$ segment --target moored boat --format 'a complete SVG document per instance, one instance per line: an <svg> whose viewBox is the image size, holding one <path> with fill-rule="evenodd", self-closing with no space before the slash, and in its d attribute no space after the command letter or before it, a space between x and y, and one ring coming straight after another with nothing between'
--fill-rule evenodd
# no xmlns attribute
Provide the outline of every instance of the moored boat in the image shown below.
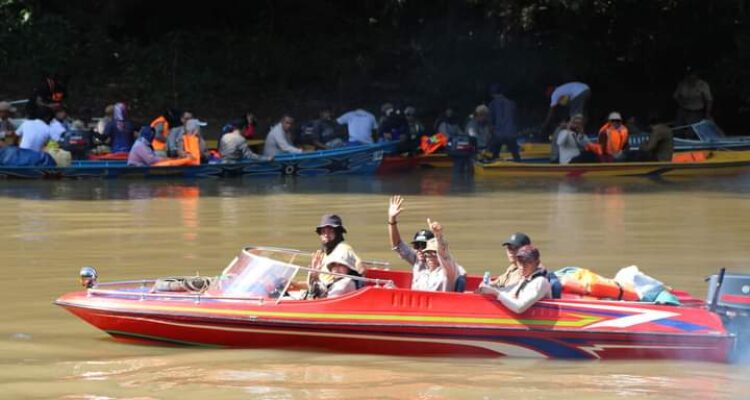
<svg viewBox="0 0 750 400"><path fill-rule="evenodd" d="M381 162L384 154L393 147L394 143L383 143L379 144L351 146L340 148L296 154L282 154L269 161L252 161L232 163L212 163L193 166L179 166L137 167L127 166L126 161L118 160L74 161L70 167L5 166L0 166L0 179L51 179L74 178L103 178L107 179L124 178L216 178L246 176L303 176L357 174L374 174Z"/></svg>
<svg viewBox="0 0 750 400"><path fill-rule="evenodd" d="M726 361L737 342L735 334L725 329L723 317L708 310L703 302L684 293L679 294L684 305L678 307L635 302L566 298L540 301L522 314L510 312L491 296L472 293L482 278L473 275L467 278L467 292L426 292L410 290L411 272L380 269L369 266L363 278L356 278L363 288L340 297L307 300L295 277L306 270L307 253L285 249L247 247L215 278L196 277L104 283L96 283L96 273L91 267L82 269L81 280L89 289L62 295L55 303L115 338L128 341L206 346L260 348L302 348L328 351L401 355L509 356L543 358L606 359L643 359L664 358ZM749 297L740 293L729 304L741 304ZM716 293L723 293L720 282Z"/></svg>
<svg viewBox="0 0 750 400"><path fill-rule="evenodd" d="M477 163L475 169L476 175L508 177L597 177L636 176L657 177L664 176L675 177L733 175L740 174L750 171L750 151L706 151L696 155L701 155L693 160L688 160L677 162L623 162L601 163L553 164L546 162L525 162L501 161L490 163Z"/></svg>

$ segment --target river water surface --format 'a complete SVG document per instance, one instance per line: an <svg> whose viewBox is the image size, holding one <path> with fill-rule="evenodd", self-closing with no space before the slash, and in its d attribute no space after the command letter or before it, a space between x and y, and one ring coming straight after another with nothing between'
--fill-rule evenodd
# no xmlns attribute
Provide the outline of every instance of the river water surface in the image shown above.
<svg viewBox="0 0 750 400"><path fill-rule="evenodd" d="M81 265L95 265L102 281L192 274L217 275L243 245L265 245L314 251L318 244L313 230L323 212L340 213L349 232L347 239L363 258L391 262L394 268L407 268L389 249L386 225L388 195L401 192L406 198L406 210L399 220L404 237L425 226L427 216L442 223L455 256L471 273L498 272L506 264L500 243L513 231L526 231L541 250L543 262L551 269L567 265L580 265L611 277L620 267L633 264L674 287L682 288L701 298L705 293L704 277L724 266L735 271L750 272L750 177L707 180L670 181L630 180L590 181L458 180L439 172L421 172L408 177L240 180L187 182L89 181L55 182L0 182L0 247L4 293L0 307L0 399L352 399L639 398L647 396L663 399L747 398L750 388L750 366L695 362L572 362L547 360L395 357L270 350L243 350L134 345L119 343L51 303L62 293L78 289L77 272Z"/></svg>

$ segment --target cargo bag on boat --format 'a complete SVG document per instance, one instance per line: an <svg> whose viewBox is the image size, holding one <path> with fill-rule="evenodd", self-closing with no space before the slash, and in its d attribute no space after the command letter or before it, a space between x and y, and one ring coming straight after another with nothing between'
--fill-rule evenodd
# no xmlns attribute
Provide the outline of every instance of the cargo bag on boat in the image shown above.
<svg viewBox="0 0 750 400"><path fill-rule="evenodd" d="M0 165L5 166L31 166L54 167L56 166L56 162L49 154L28 149L23 149L13 146L7 146L0 149Z"/></svg>
<svg viewBox="0 0 750 400"><path fill-rule="evenodd" d="M620 270L613 279L621 285L632 287L637 294L640 301L649 302L653 302L659 304L680 305L680 302L662 282L641 272L637 266L631 265Z"/></svg>

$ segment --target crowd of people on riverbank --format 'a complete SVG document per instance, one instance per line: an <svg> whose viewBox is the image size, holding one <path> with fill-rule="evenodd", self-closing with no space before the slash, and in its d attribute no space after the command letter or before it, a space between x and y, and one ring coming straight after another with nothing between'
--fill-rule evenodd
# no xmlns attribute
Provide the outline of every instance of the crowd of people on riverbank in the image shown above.
<svg viewBox="0 0 750 400"><path fill-rule="evenodd" d="M85 141L90 153L130 153L129 164L137 166L194 164L212 162L233 162L245 160L269 160L279 154L332 148L354 144L370 144L377 141L400 141L399 152L414 153L442 147L455 161L457 170L470 169L475 159L494 160L505 147L515 160L520 160L516 103L506 96L504 88L496 84L491 87L491 101L477 106L465 122L451 107L446 109L429 129L417 117L417 109L413 106L398 107L392 103L383 103L379 117L360 107L335 117L331 108L321 108L318 118L297 123L291 114L283 114L265 136L262 154L256 154L247 144L248 139L259 139L256 116L250 111L239 119L230 121L222 127L215 152L207 148L200 128L206 124L197 119L192 111L168 109L145 124L134 123L129 117L127 103L121 102L106 106L104 116L95 123L86 114L74 119L69 116L65 104L67 94L64 77L52 75L44 79L26 104L28 119L16 127L11 119L16 108L8 102L0 102L0 147L6 144L17 144L19 148L37 152L45 151L49 142L62 143L63 151L73 145L65 134L76 131L88 131ZM636 151L628 151L628 136L641 131L633 117L624 120L620 112L614 110L598 131L595 139L590 139L585 130L592 90L586 83L573 81L562 84L547 91L550 101L549 112L542 126L540 138L550 138L551 162L563 164L581 162L613 162L633 160L670 161L672 145L671 129L654 118L650 123L652 133L648 141ZM676 124L680 126L711 117L713 103L709 85L690 69L684 80L680 82L673 96L678 105Z"/></svg>

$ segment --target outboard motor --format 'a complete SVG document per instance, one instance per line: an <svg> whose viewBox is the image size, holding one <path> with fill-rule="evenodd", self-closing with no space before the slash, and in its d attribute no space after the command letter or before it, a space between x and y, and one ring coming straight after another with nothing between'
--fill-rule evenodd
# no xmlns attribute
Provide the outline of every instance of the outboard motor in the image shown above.
<svg viewBox="0 0 750 400"><path fill-rule="evenodd" d="M83 130L70 130L63 133L60 142L61 148L70 152L71 152L72 158L76 160L80 160L85 159L89 150L93 144L92 132Z"/></svg>
<svg viewBox="0 0 750 400"><path fill-rule="evenodd" d="M732 356L733 361L739 361L746 362L750 361L750 274L732 273L726 273L723 268L719 274L715 274L708 277L709 286L706 300L710 310L720 315L728 331L736 335L737 339Z"/></svg>

